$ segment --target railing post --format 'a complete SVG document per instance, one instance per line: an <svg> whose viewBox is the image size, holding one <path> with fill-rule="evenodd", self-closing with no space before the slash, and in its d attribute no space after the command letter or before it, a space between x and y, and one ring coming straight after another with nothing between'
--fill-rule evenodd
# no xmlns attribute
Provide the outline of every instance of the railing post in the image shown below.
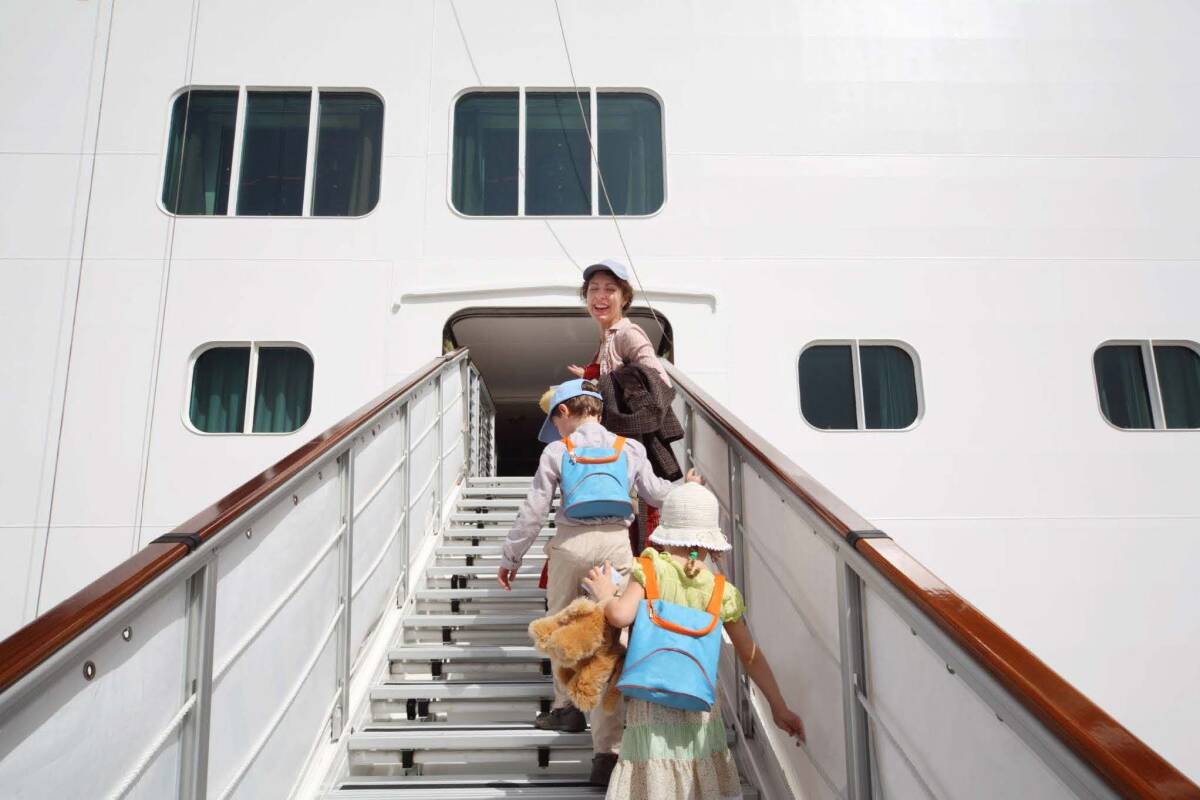
<svg viewBox="0 0 1200 800"><path fill-rule="evenodd" d="M215 555L188 581L187 634L187 647L184 701L193 694L197 697L194 707L183 723L182 738L179 796L182 800L204 800L207 793L209 734L211 711L215 605L217 586L217 564Z"/></svg>
<svg viewBox="0 0 1200 800"><path fill-rule="evenodd" d="M462 428L462 435L463 445L461 453L462 463L460 474L465 480L465 476L469 475L471 470L471 422L472 404L471 371L468 359L463 358L460 363L460 388L463 423Z"/></svg>
<svg viewBox="0 0 1200 800"><path fill-rule="evenodd" d="M339 458L339 476L341 492L341 523L342 531L339 543L339 603L341 607L341 618L338 625L337 652L338 699L333 716L331 739L337 740L348 719L349 712L349 681L351 666L351 621L353 577L354 475L354 441Z"/></svg>
<svg viewBox="0 0 1200 800"><path fill-rule="evenodd" d="M411 400L406 400L401 408L403 419L402 426L404 457L402 503L403 518L401 551L403 580L401 592L397 598L397 607L403 606L410 583L409 573L410 565L410 546L412 510L411 491L413 448L411 438L411 416L410 412Z"/></svg>
<svg viewBox="0 0 1200 800"><path fill-rule="evenodd" d="M837 577L840 651L849 800L869 800L872 796L872 769L868 717L857 696L857 691L866 694L866 675L862 589L862 582L858 575L840 556L837 561Z"/></svg>
<svg viewBox="0 0 1200 800"><path fill-rule="evenodd" d="M685 435L684 438L684 461L683 468L685 473L693 467L694 463L692 455L694 440L694 429L695 416L691 403L685 400L684 405L684 418L683 422Z"/></svg>
<svg viewBox="0 0 1200 800"><path fill-rule="evenodd" d="M729 495L733 574L730 576L736 586L745 586L745 569L743 556L745 552L744 509L744 501L742 480L741 459L732 446L726 441L729 482ZM748 739L753 739L756 733L750 695L750 678L736 658L735 663L737 671L737 705L738 715L743 735Z"/></svg>
<svg viewBox="0 0 1200 800"><path fill-rule="evenodd" d="M435 464L436 473L435 478L436 493L434 506L436 513L436 517L434 521L435 531L440 528L443 511L444 495L444 418L445 411L443 381L444 369L439 369L436 378L436 396L438 413L436 423L437 456Z"/></svg>

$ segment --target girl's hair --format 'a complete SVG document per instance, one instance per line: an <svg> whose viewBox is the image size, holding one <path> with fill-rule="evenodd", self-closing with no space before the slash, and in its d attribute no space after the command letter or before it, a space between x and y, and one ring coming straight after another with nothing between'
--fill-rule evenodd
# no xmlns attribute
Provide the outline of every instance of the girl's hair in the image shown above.
<svg viewBox="0 0 1200 800"><path fill-rule="evenodd" d="M606 276L615 282L618 286L621 292L622 298L622 312L623 314L628 310L632 303L634 298L634 291L632 286L629 282L617 277L612 271L605 269L598 269L590 275L588 279L583 282L580 291L580 298L586 303L588 286L591 280L598 276Z"/></svg>
<svg viewBox="0 0 1200 800"><path fill-rule="evenodd" d="M684 567L685 575L689 578L695 578L703 568L700 562L707 558L712 558L715 562L717 559L717 554L704 548L696 547L668 546L670 547L658 548L668 551L677 551L688 556L688 561Z"/></svg>

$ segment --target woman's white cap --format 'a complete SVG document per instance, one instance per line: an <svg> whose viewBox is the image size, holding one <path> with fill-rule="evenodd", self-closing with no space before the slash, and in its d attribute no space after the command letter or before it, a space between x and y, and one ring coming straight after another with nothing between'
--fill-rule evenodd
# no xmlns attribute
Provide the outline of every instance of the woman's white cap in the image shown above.
<svg viewBox="0 0 1200 800"><path fill-rule="evenodd" d="M587 266L583 272L583 278L584 282L588 281L595 272L602 270L606 270L610 272L618 278L627 282L629 281L629 272L627 267L621 262L611 258L607 258L597 263Z"/></svg>
<svg viewBox="0 0 1200 800"><path fill-rule="evenodd" d="M662 546L694 547L720 552L730 550L731 546L720 529L720 510L717 498L712 492L700 484L688 482L676 487L667 496L661 508L660 524L649 537L650 543Z"/></svg>

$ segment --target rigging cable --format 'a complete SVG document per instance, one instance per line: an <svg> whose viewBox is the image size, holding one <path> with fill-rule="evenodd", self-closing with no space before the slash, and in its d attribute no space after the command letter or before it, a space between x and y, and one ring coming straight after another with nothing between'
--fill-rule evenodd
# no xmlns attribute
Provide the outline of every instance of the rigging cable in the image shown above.
<svg viewBox="0 0 1200 800"><path fill-rule="evenodd" d="M638 273L609 196L602 171L599 164L592 126L589 122L589 116L584 109L562 18L558 0L554 0L557 21L570 76L572 88L575 95L587 138L593 166L596 171L600 187L612 221L626 259L643 299L673 351L674 343L665 325L659 317L651 302Z"/></svg>
<svg viewBox="0 0 1200 800"><path fill-rule="evenodd" d="M483 80L474 59L464 30L454 0L448 0L451 8L469 64L476 80L477 85L481 87L486 85ZM550 234L564 254L581 274L583 269L573 256L554 230L547 218L542 217L542 221ZM517 170L520 177L524 183L526 174L518 159Z"/></svg>

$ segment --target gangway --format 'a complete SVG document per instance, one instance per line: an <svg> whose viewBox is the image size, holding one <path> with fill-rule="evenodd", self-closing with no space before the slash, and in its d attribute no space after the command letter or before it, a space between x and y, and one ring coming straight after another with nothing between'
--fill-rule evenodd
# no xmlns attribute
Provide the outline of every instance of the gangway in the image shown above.
<svg viewBox="0 0 1200 800"><path fill-rule="evenodd" d="M494 584L499 547L528 479L496 477L494 410L484 384L464 349L442 356L0 643L0 794L6 798L80 797L193 798L584 798L604 795L586 782L591 753L588 735L539 731L528 723L550 701L549 664L528 642L524 626L545 611L536 547L509 594ZM746 595L749 624L771 659L787 698L807 723L808 743L799 749L777 733L761 700L727 647L720 672L724 712L748 798L1197 798L1197 787L687 378L668 363L686 433L678 455L703 473L719 498L734 548L721 565Z"/></svg>

